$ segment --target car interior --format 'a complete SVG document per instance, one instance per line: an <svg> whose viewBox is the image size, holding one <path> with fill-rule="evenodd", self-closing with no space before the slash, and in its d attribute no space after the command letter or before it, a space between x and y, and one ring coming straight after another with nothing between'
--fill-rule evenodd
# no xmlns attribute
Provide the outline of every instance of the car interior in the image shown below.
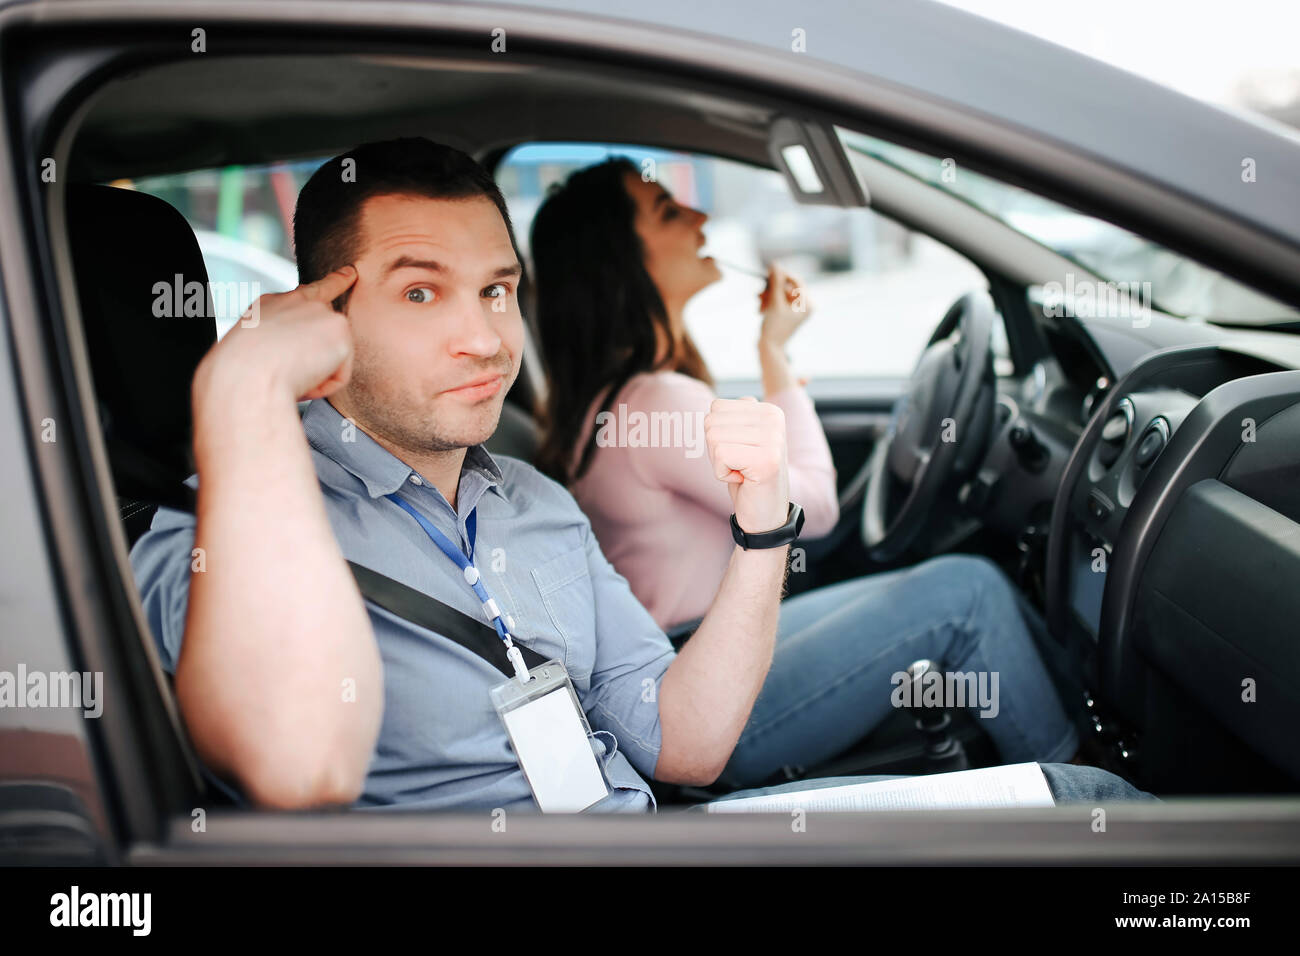
<svg viewBox="0 0 1300 956"><path fill-rule="evenodd" d="M112 553L139 632L139 675L170 695L133 594L127 555L159 505L188 507L190 377L218 333L208 302L182 321L154 314L155 280L176 274L206 283L210 268L186 214L138 184L187 173L307 163L371 140L418 134L465 149L504 182L521 175L526 148L564 144L577 159L535 160L551 180L582 163L582 149L650 151L672 164L755 170L781 184L790 210L875 222L967 262L978 281L934 307L918 297L872 336L911 335L918 345L897 368L830 371L808 383L838 470L841 518L830 535L800 543L806 566L789 576L791 593L957 551L986 555L1006 570L1040 626L1035 636L1068 711L1086 735L1084 757L1157 795L1295 793L1300 784L1300 652L1294 639L1299 603L1300 511L1300 340L1286 328L1296 311L1219 275L1199 282L1239 311L1197 316L1158 299L1136 319L1052 307L1051 290L1081 276L1098 283L1130 277L1102 271L1087 249L1051 238L996 208L1000 171L957 156L959 188L946 188L942 148L834 115L826 106L640 73L634 68L432 53L418 55L315 53L187 58L107 78L68 129L65 188L50 197L70 347L86 357L117 518ZM772 782L849 774L928 773L999 762L978 720L959 709L924 727L908 709L898 709L873 733L827 765L785 768ZM539 440L536 411L547 379L531 343L488 450L530 461ZM841 282L832 299L848 321L872 308L870 287ZM696 802L722 791L655 785L662 805ZM816 316L799 336L827 354L846 348L838 331L819 336ZM755 394L757 376L719 377L722 395ZM941 441L938 423L949 417L964 430L961 442ZM169 700L176 743L193 760ZM848 348L871 353L879 341L864 335Z"/></svg>

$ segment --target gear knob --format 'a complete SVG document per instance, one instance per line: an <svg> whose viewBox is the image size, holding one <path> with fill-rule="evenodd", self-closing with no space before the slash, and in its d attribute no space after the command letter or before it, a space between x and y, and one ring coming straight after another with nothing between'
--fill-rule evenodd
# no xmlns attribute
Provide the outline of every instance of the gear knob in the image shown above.
<svg viewBox="0 0 1300 956"><path fill-rule="evenodd" d="M910 684L908 692L903 699L908 701L906 707L926 741L926 757L930 765L949 770L967 769L969 763L963 745L950 733L951 717L946 706L930 707L925 704L923 682L927 674L938 671L933 662L926 658L912 663L906 670Z"/></svg>

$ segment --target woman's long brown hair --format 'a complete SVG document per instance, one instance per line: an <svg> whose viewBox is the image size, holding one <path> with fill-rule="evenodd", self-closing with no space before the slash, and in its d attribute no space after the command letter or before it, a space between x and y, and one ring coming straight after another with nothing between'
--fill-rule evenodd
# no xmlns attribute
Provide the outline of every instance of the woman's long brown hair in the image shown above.
<svg viewBox="0 0 1300 956"><path fill-rule="evenodd" d="M534 221L531 234L539 346L548 376L547 398L541 411L542 436L535 464L539 470L567 486L587 471L596 445L596 427L592 428L575 466L576 447L594 402L603 395L603 410L611 410L621 390L634 375L650 371L678 371L713 386L706 363L688 334L678 340L665 360L655 363L660 336L672 342L667 313L658 290L644 266L644 250L634 227L636 208L623 179L638 170L631 161L621 156L575 172L545 200Z"/></svg>

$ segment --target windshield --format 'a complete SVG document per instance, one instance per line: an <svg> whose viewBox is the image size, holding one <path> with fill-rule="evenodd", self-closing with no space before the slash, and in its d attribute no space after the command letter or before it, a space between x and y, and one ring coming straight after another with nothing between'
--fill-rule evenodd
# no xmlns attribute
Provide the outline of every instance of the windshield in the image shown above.
<svg viewBox="0 0 1300 956"><path fill-rule="evenodd" d="M846 149L884 163L963 200L1029 238L1067 258L1112 283L1149 283L1151 301L1161 310L1184 318L1265 326L1300 321L1300 311L1124 229L1025 190L963 168L958 176L953 161L937 158L866 135L836 127L837 134Z"/></svg>

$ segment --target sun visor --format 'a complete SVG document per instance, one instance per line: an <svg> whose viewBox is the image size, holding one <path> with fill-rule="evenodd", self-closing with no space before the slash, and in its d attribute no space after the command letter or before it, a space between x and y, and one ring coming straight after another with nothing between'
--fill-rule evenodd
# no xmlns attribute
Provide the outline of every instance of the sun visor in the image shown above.
<svg viewBox="0 0 1300 956"><path fill-rule="evenodd" d="M816 204L848 207L869 205L869 199L854 173L838 140L827 127L782 116L773 120L768 133L768 151L776 169L784 176L792 194L800 204Z"/></svg>

